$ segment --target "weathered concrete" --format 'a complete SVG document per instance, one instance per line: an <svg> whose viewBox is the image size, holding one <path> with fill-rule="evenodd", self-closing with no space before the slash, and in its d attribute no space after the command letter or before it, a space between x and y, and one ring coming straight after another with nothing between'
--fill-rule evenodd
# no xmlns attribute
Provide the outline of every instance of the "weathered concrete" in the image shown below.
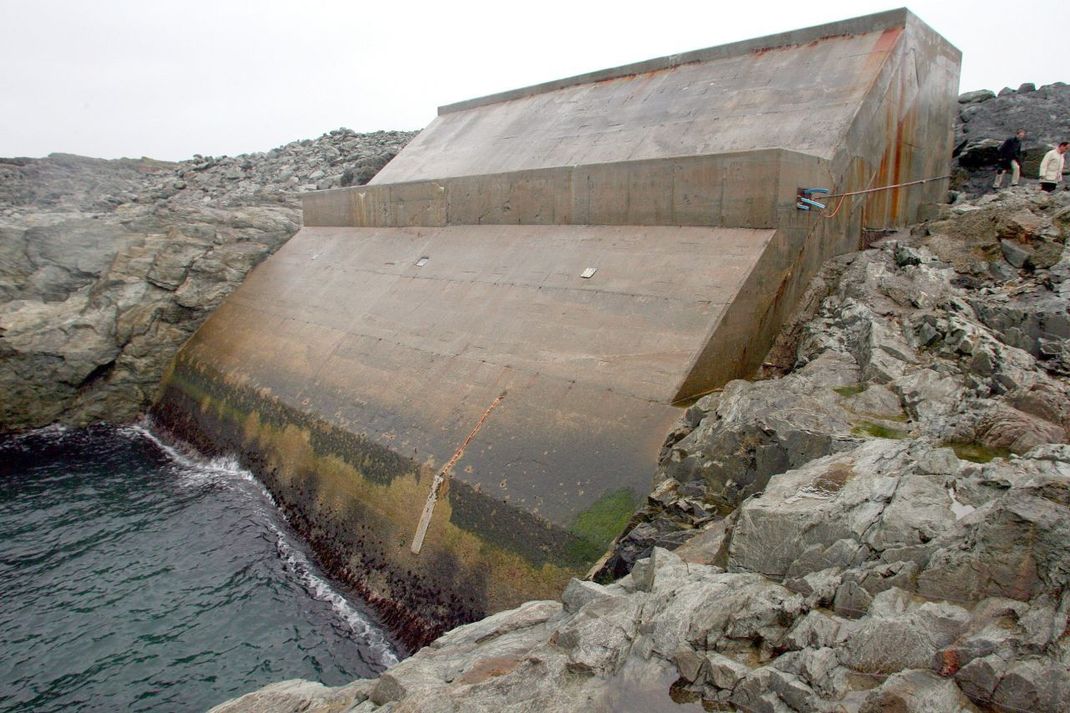
<svg viewBox="0 0 1070 713"><path fill-rule="evenodd" d="M494 224L579 225L658 225L768 228L780 226L788 210L794 212L793 201L799 186L817 180L832 184L826 162L814 156L778 148L705 156L695 156L537 169L500 174L488 174L317 192L304 198L305 226L384 226L395 227Z"/></svg>
<svg viewBox="0 0 1070 713"><path fill-rule="evenodd" d="M842 192L940 176L951 152L951 112L957 87L958 53L909 13L894 12L607 71L450 106L367 186L312 194L305 201L305 228L249 278L180 353L157 410L168 424L207 445L237 450L256 468L333 567L361 587L416 644L447 625L555 592L594 560L649 488L659 445L677 413L673 407L756 367L807 280L827 257L857 247L862 227L882 227L910 220L946 187L940 181L847 199L832 218L794 209L797 187L818 185ZM409 552L435 473L453 458L452 477L439 495L422 552Z"/></svg>

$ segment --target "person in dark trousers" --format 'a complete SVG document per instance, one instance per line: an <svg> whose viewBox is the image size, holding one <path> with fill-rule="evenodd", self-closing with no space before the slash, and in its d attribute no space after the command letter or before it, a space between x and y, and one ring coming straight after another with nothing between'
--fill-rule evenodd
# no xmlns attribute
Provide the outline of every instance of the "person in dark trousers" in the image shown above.
<svg viewBox="0 0 1070 713"><path fill-rule="evenodd" d="M1002 187L1003 177L1007 171L1011 171L1011 186L1018 186L1021 170L1022 153L1021 142L1026 136L1025 130L1020 128L1016 131L1015 135L1006 139L1000 147L998 153L997 170L993 186L996 190Z"/></svg>
<svg viewBox="0 0 1070 713"><path fill-rule="evenodd" d="M1054 192L1057 183L1063 180L1062 174L1064 166L1064 155L1070 147L1070 142L1059 142L1057 147L1046 154L1040 164L1039 175L1041 189L1047 192Z"/></svg>

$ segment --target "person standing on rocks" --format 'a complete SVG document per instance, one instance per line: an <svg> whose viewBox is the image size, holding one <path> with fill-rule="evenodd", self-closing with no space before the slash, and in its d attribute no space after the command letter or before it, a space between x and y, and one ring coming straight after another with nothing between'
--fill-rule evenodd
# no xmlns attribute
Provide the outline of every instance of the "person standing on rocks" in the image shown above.
<svg viewBox="0 0 1070 713"><path fill-rule="evenodd" d="M996 190L1002 188L1003 177L1007 170L1011 171L1011 187L1019 185L1021 163L1023 155L1021 145L1022 140L1027 136L1024 129L1019 128L1013 136L1006 139L1000 147L998 153L997 170L993 186Z"/></svg>
<svg viewBox="0 0 1070 713"><path fill-rule="evenodd" d="M1062 176L1064 164L1064 155L1070 146L1070 142L1063 141L1045 155L1041 162L1039 171L1040 185L1041 189L1047 192L1054 192L1057 183L1062 181Z"/></svg>

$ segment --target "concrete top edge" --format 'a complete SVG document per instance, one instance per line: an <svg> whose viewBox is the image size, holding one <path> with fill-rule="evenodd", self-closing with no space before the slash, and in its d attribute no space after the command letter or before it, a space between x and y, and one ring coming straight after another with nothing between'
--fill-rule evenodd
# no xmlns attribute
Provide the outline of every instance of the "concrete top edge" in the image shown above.
<svg viewBox="0 0 1070 713"><path fill-rule="evenodd" d="M567 169L583 169L596 166L608 166L616 164L629 164L670 163L674 161L690 161L712 157L740 157L750 155L775 154L800 156L827 162L828 158L811 153L778 147L769 147L702 155L691 155L631 160L598 164L583 164L527 169L487 174L470 174L385 183L372 183L304 192L298 195L302 198L317 198L333 195L371 190L379 190L423 184L441 184L457 179L471 179L491 176L539 174L543 172Z"/></svg>
<svg viewBox="0 0 1070 713"><path fill-rule="evenodd" d="M932 31L905 7L873 14L693 51L661 57L612 68L605 69L489 95L438 107L438 116L548 92L568 87L607 80L670 68L687 64L736 56L746 53L787 46L802 44L829 37L876 32L906 26L911 19L927 30Z"/></svg>

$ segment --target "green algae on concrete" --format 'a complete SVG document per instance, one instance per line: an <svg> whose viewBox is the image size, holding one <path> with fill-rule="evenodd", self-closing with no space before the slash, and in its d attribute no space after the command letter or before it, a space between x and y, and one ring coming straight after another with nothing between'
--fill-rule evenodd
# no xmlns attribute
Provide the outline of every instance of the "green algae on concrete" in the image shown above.
<svg viewBox="0 0 1070 713"><path fill-rule="evenodd" d="M442 514L431 523L432 536L419 556L412 554L408 547L433 474L423 465L274 399L271 394L231 381L207 368L179 359L154 412L163 426L205 448L241 454L242 461L262 478L296 528L308 539L330 573L354 586L379 612L407 646L419 647L449 628L534 597L555 598L571 576L581 576L588 561L574 557L577 550L588 552L587 543L569 532L557 531L538 521L515 521L509 539L492 526L502 520L487 516L496 506L457 482L439 504ZM454 511L459 502L463 516ZM207 443L202 433L213 434Z"/></svg>
<svg viewBox="0 0 1070 713"><path fill-rule="evenodd" d="M608 545L635 511L639 500L632 489L623 488L606 494L578 515L571 531L589 541L604 547Z"/></svg>
<svg viewBox="0 0 1070 713"><path fill-rule="evenodd" d="M621 533L638 506L640 500L631 489L623 488L605 494L578 515L569 530L580 538L576 545L575 554L578 561L588 563L602 554L617 535Z"/></svg>

